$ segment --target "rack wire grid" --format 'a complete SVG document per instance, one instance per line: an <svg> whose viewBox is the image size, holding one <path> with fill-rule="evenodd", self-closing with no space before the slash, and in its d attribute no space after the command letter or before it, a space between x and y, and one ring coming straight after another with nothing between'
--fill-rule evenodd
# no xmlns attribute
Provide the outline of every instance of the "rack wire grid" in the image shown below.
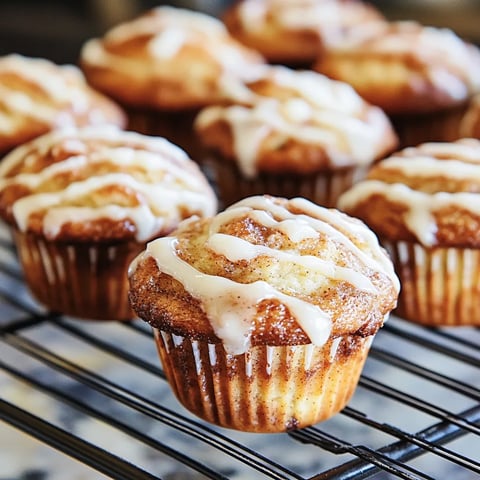
<svg viewBox="0 0 480 480"><path fill-rule="evenodd" d="M99 475L121 479L246 479L259 478L320 480L325 479L399 478L408 479L473 479L480 475L480 392L479 388L480 330L473 328L429 329L392 317L376 336L356 392L346 408L331 419L314 426L286 434L252 434L232 431L207 424L189 414L172 395L161 367L149 327L142 322L94 322L78 320L46 312L28 295L8 232L0 228L0 387L0 414L8 431L22 431L39 440L42 446L59 450L62 458L68 456L81 461L95 479Z"/></svg>

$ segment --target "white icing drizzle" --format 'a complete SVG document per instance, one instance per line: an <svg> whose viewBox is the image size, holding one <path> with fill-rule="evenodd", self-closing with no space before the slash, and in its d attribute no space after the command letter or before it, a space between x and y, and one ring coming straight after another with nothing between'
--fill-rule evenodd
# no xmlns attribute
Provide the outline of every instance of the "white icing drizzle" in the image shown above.
<svg viewBox="0 0 480 480"><path fill-rule="evenodd" d="M161 6L151 10L150 14L141 16L114 28L105 35L105 42L96 38L87 42L82 49L81 57L86 64L104 66L116 72L141 80L151 78L174 78L176 82L192 83L192 88L199 91L199 83L204 82L209 70L220 69L220 75L212 80L218 82L218 89L235 90L240 88L242 75L246 66L263 63L262 55L243 46L230 36L222 22L216 18L200 12L166 6ZM107 45L124 42L142 36L148 37L145 51L139 56L118 54L110 51ZM194 47L199 54L194 60L190 55L188 60L189 75L181 77L185 70L176 66L183 63L179 55L184 47ZM220 97L224 93L219 91ZM208 65L213 63L214 67Z"/></svg>
<svg viewBox="0 0 480 480"><path fill-rule="evenodd" d="M403 184L397 183L389 184L376 180L366 180L357 184L340 198L339 207L343 209L348 209L365 200L373 194L380 194L391 201L405 206L408 210L404 215L405 222L409 229L424 246L433 246L436 242L437 223L434 215L436 211L453 206L472 212L480 216L480 206L477 193L453 193L441 192L430 194L414 190Z"/></svg>
<svg viewBox="0 0 480 480"><path fill-rule="evenodd" d="M279 100L260 96L251 107L237 105L224 107L214 106L203 110L196 119L197 128L202 129L217 121L225 121L230 127L233 135L234 151L240 170L249 179L257 174L257 162L261 148L267 148L264 142L270 136L278 140L269 143L274 147L290 137L305 144L317 145L325 149L329 157L330 163L338 167L354 164L369 164L377 157L379 145L384 141L385 132L390 132L391 127L383 112L375 107L368 107L370 112L361 119L358 98L348 107L353 90L349 88L342 89L333 87L344 101L334 106L328 101L323 101L329 94L312 94L310 82L308 82L310 90L303 94L288 100ZM319 91L326 85L324 78L320 76ZM328 91L332 91L332 86L327 83Z"/></svg>
<svg viewBox="0 0 480 480"><path fill-rule="evenodd" d="M303 0L304 1L272 0L267 1L245 0L238 7L239 18L243 28L247 31L261 31L271 22L289 31L310 31L325 35L331 31L337 29L341 26L353 25L382 17L372 9L359 2L349 2L345 4L335 1Z"/></svg>
<svg viewBox="0 0 480 480"><path fill-rule="evenodd" d="M173 205L180 198L184 202L196 203L200 204L203 198L203 194L175 189L164 186L160 189L157 184L147 184L138 182L128 175L123 173L106 175L99 177L92 177L81 182L75 182L64 190L53 193L45 193L31 194L16 201L13 206L13 214L20 229L24 231L28 229L28 220L33 213L43 210L48 210L43 221L45 235L49 238L55 238L64 224L70 221L83 222L100 218L107 218L119 221L130 217L137 226L136 237L138 241L148 240L157 231L161 228L168 216L168 210L163 210L164 218L156 212L156 205ZM119 186L129 187L133 190L143 195L148 199L148 203L135 207L121 207L117 205L108 205L97 207L67 206L105 186Z"/></svg>
<svg viewBox="0 0 480 480"><path fill-rule="evenodd" d="M417 157L422 155L436 157L444 159L458 160L469 163L478 164L480 163L480 143L477 139L471 138L465 138L455 142L447 143L426 143L422 144L417 147L413 147L403 150L403 155L411 157Z"/></svg>
<svg viewBox="0 0 480 480"><path fill-rule="evenodd" d="M52 122L58 114L58 105L49 101L43 102L34 99L25 93L19 92L14 92L9 88L0 85L0 104L2 108L0 112L0 133L8 133L14 131L22 122L25 117L34 119L41 122L46 123ZM73 118L69 121L73 124ZM66 118L67 123L70 119Z"/></svg>
<svg viewBox="0 0 480 480"><path fill-rule="evenodd" d="M118 221L130 219L136 227L135 237L140 242L148 240L165 225L175 226L183 217L183 208L207 215L215 214L216 202L213 193L206 181L185 153L165 140L145 136L108 127L75 130L69 129L53 132L15 150L5 158L0 167L0 190L13 184L24 185L30 188L32 193L17 200L12 207L14 218L21 230L27 230L31 216L37 212L46 211L43 221L43 230L47 238L56 238L65 222L85 222L106 218ZM32 159L58 144L70 139L102 142L91 153L74 155L51 165L34 174L22 173L8 178L8 173L23 161L27 162L33 145ZM112 170L70 183L65 189L52 192L35 192L36 188L61 174L101 163L112 166ZM105 193L105 203L97 206L90 205L89 197L95 192L110 186L121 186L134 195L137 205L129 207L118 205ZM134 171L142 168L144 180L139 180L128 172L130 167ZM123 143L134 142L135 148L125 147ZM114 171L119 167L126 172Z"/></svg>
<svg viewBox="0 0 480 480"><path fill-rule="evenodd" d="M300 242L324 234L343 245L371 271L385 272L398 292L399 284L391 263L373 234L366 226L334 210L327 210L301 198L288 201L290 206L306 213L295 214L269 197L258 196L245 199L230 207L212 219L205 244L210 249L234 262L245 260L250 261L260 256L266 256L289 265L297 265L333 280L348 282L359 290L374 294L380 293L367 276L354 269L335 264L334 260L328 261L309 255L252 244L246 240L218 232L225 224L247 215L255 221L269 227L274 227L288 236L291 241ZM153 257L161 271L177 279L192 296L200 301L202 307L210 321L216 335L222 340L227 352L234 354L244 353L249 346L253 319L256 314L259 302L266 299L276 299L286 306L314 345L323 346L330 335L332 326L330 316L318 306L296 297L294 293L288 294L261 279L245 285L220 276L205 274L181 259L176 252L177 238L173 236L158 239L149 243L146 250L130 265L129 276L133 273L142 259L149 256ZM343 229L353 230L353 235L369 254L365 253L344 233ZM300 235L293 229L296 222L299 227Z"/></svg>
<svg viewBox="0 0 480 480"><path fill-rule="evenodd" d="M292 241L296 243L309 238L318 238L318 231L310 225L308 219L297 217L286 218L280 221L276 220L264 210L253 210L254 206L243 206L247 203L247 199L244 199L241 204L237 203L226 210L218 214L212 221L209 233L212 235L220 230L222 225L241 215L248 213L250 217L266 227L273 227L284 234ZM269 207L274 208L273 202Z"/></svg>
<svg viewBox="0 0 480 480"><path fill-rule="evenodd" d="M462 160L448 159L440 159L424 156L419 156L411 159L400 156L390 157L382 162L382 170L392 170L399 171L409 176L418 177L427 177L437 176L458 179L474 179L480 182L480 154L477 158L477 164L466 162Z"/></svg>
<svg viewBox="0 0 480 480"><path fill-rule="evenodd" d="M306 70L294 70L283 66L261 65L255 65L246 72L244 76L245 85L243 90L239 92L238 101L255 103L260 99L265 97L248 88L250 84L260 81L270 83L276 89L289 90L292 94L292 99L299 105L301 110L312 109L330 110L352 115L359 114L365 109L366 103L349 84L331 79L317 72ZM234 92L230 95L235 98ZM301 99L305 102L297 102Z"/></svg>
<svg viewBox="0 0 480 480"><path fill-rule="evenodd" d="M81 105L86 103L85 94L81 88L86 86L82 73L78 68L72 65L59 66L45 59L30 58L17 54L12 54L0 59L0 74L13 74L27 80L43 91L50 98L58 102L62 102L75 103Z"/></svg>
<svg viewBox="0 0 480 480"><path fill-rule="evenodd" d="M83 149L83 142L89 140L105 143L105 150L111 147L115 148L117 160L121 162L129 148L123 148L123 142L130 142L142 146L147 152L150 150L174 159L178 162L189 162L187 154L181 149L175 145L160 137L149 137L133 132L123 131L114 126L108 125L80 128L68 127L56 130L42 136L17 148L0 161L0 177L5 176L11 170L17 167L21 162L28 161L29 152L33 150L40 155L46 154L51 146L58 143L65 144L66 141L69 147L75 147L79 149Z"/></svg>
<svg viewBox="0 0 480 480"><path fill-rule="evenodd" d="M271 249L273 248L253 244L240 238L218 233L209 238L206 245L217 253L223 255L230 260L234 262L242 260L250 260L263 255L273 258L279 261L289 262L290 264L302 266L308 271L315 271L330 279L340 281L345 281L353 285L360 290L376 294L377 290L373 285L368 277L350 268L341 267L329 262L310 255L298 255L298 253L292 253Z"/></svg>
<svg viewBox="0 0 480 480"><path fill-rule="evenodd" d="M480 209L479 194L474 192L444 192L440 191L432 193L419 191L401 183L388 183L373 178L359 182L341 196L338 204L341 209L349 210L373 195L379 194L389 200L406 208L403 218L409 230L423 245L428 247L436 244L436 235L438 228L435 213L449 207L456 207L480 216ZM383 170L398 171L405 176L420 179L430 179L441 178L452 179L456 181L475 182L480 182L480 141L475 139L463 139L458 141L449 143L426 143L418 146L405 149L400 154L389 158L382 161L377 168Z"/></svg>
<svg viewBox="0 0 480 480"><path fill-rule="evenodd" d="M186 42L186 36L183 30L176 28L169 28L154 37L149 43L149 50L156 58L172 59L181 49Z"/></svg>
<svg viewBox="0 0 480 480"><path fill-rule="evenodd" d="M350 114L361 111L365 108L365 103L350 85L342 82L333 80L316 72L310 71L296 71L280 67L271 67L271 73L275 83L293 90L301 97L305 99L315 107L324 108L331 110L344 112Z"/></svg>
<svg viewBox="0 0 480 480"><path fill-rule="evenodd" d="M464 98L467 92L480 89L480 53L476 47L465 42L450 29L424 26L412 21L399 21L395 22L375 22L375 29L368 25L351 30L348 37L338 46L339 50L368 52L381 54L396 55L412 55L426 63L429 67L429 77L431 81L450 93L455 98Z"/></svg>
<svg viewBox="0 0 480 480"><path fill-rule="evenodd" d="M92 93L87 85L81 72L77 67L70 65L59 66L47 60L26 57L16 54L11 54L0 59L0 134L12 132L24 121L29 118L47 124L53 124L61 120L63 126L74 125L76 116L92 109ZM14 82L4 83L1 78L9 75L14 75L32 84L37 91L32 96L27 91L22 91L23 85L18 86ZM106 123L107 119L100 109L96 109L90 123Z"/></svg>
<svg viewBox="0 0 480 480"><path fill-rule="evenodd" d="M143 15L129 21L116 26L109 31L106 36L106 40L116 43L124 42L140 36L151 35L155 35L173 26L182 30L186 35L193 36L197 32L207 37L216 38L227 33L226 29L223 24L216 18L200 12L164 5L152 9L148 15Z"/></svg>
<svg viewBox="0 0 480 480"><path fill-rule="evenodd" d="M258 281L248 284L240 284L226 278L202 273L179 258L175 252L176 239L171 237L164 237L150 242L147 246L146 253L155 259L159 268L164 272L179 280L190 294L194 297L201 300L202 306L208 317L217 336L222 339L227 352L233 355L244 353L248 348L250 339L251 321L256 312L256 307L261 300L272 299L277 299L286 305L314 344L323 345L328 339L331 329L331 322L327 314L317 306L288 295L282 293L264 281Z"/></svg>
<svg viewBox="0 0 480 480"><path fill-rule="evenodd" d="M163 157L152 152L137 150L120 146L116 148L106 146L97 152L93 152L87 155L72 156L61 162L53 163L37 173L21 173L12 178L0 178L0 188L4 188L13 183L26 185L32 190L58 175L64 174L74 170L102 164L112 164L112 158L116 166L126 168L130 167L141 170L146 177L152 180L158 174L162 173L162 181L166 187L171 184L171 189L177 182L192 190L201 189L204 184L203 177L184 174L184 163L177 165L171 162L171 157ZM103 177L102 182L106 179Z"/></svg>
<svg viewBox="0 0 480 480"><path fill-rule="evenodd" d="M339 215L336 210L324 208L302 198L295 198L290 200L290 205L306 213L296 215L266 197L256 196L244 199L225 210L234 216L234 210L239 207L248 207L254 211L250 215L256 220L270 218L266 223L260 222L266 226L273 226L290 219L300 219L309 224L312 229L340 243L353 253L369 269L382 271L389 276L397 291L399 290L399 283L394 271L392 263L379 246L377 236L362 223L345 215ZM344 232L351 231L368 246L368 254L361 250ZM265 211L271 212L269 216ZM220 228L217 223L216 228ZM287 231L283 231L288 235Z"/></svg>

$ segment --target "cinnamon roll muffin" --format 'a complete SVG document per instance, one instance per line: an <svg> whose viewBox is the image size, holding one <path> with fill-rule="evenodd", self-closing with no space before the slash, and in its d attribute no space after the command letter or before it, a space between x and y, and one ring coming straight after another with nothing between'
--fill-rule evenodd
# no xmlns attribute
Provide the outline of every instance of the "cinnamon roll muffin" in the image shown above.
<svg viewBox="0 0 480 480"><path fill-rule="evenodd" d="M475 139L464 139L450 143L429 143L406 149L380 162L370 171L368 178L354 186L340 197L339 206L344 211L365 221L379 236L381 242L391 254L402 285L399 303L398 314L410 320L427 325L480 325L480 210L479 206L480 178L480 141Z"/></svg>
<svg viewBox="0 0 480 480"><path fill-rule="evenodd" d="M223 20L232 35L244 44L261 52L269 62L294 67L310 67L322 54L329 45L339 42L349 29L359 24L363 25L378 21L384 21L383 15L373 6L364 2L353 0L239 0L227 9L223 16Z"/></svg>
<svg viewBox="0 0 480 480"><path fill-rule="evenodd" d="M86 127L82 129L69 128L51 132L13 150L0 165L0 216L11 228L27 284L36 299L50 310L88 319L117 320L131 319L133 315L127 299L127 266L150 239L170 233L180 221L193 215L213 215L216 211L216 200L210 187L197 166L184 152L164 139L144 136L110 127Z"/></svg>
<svg viewBox="0 0 480 480"><path fill-rule="evenodd" d="M138 315L153 326L155 338L166 375L179 401L190 411L208 421L224 427L253 432L280 432L304 427L329 418L345 406L355 389L372 340L396 302L399 286L390 260L372 232L361 222L333 209L326 209L301 198L289 200L267 196L248 197L211 218L186 220L169 236L152 241L132 264L129 271L131 304Z"/></svg>
<svg viewBox="0 0 480 480"><path fill-rule="evenodd" d="M112 124L123 128L126 121L123 111L113 102L87 85L82 73L77 67L70 65L59 66L48 60L12 54L0 58L0 155L4 155L14 147L56 128L72 126L80 127L89 125Z"/></svg>
<svg viewBox="0 0 480 480"><path fill-rule="evenodd" d="M237 102L230 105L208 107L201 111L195 122L195 128L200 142L210 154L209 161L221 200L227 205L247 196L264 193L287 197L302 196L325 206L334 206L339 195L362 177L371 163L397 148L397 137L386 115L379 108L366 103L348 84L331 80L315 72L294 70L283 67L264 66L251 71L244 90L237 95Z"/></svg>
<svg viewBox="0 0 480 480"><path fill-rule="evenodd" d="M193 156L196 152L192 137L191 123L199 108L222 101L229 89L233 89L246 70L252 65L265 62L260 54L243 46L229 35L224 25L217 19L202 13L162 5L132 20L121 24L108 31L103 38L90 40L83 46L80 62L87 79L92 85L120 102L129 113L129 128L143 133L163 136L186 149Z"/></svg>
<svg viewBox="0 0 480 480"><path fill-rule="evenodd" d="M392 22L388 23L376 23L374 27L360 27L351 30L344 42L330 49L315 65L316 70L332 78L350 83L363 98L380 107L392 117L398 130L402 145L415 145L424 141L436 140L436 122L446 122L451 115L456 115L458 108L462 108L474 94L480 91L480 52L477 47L464 41L450 30L423 26L414 22Z"/></svg>

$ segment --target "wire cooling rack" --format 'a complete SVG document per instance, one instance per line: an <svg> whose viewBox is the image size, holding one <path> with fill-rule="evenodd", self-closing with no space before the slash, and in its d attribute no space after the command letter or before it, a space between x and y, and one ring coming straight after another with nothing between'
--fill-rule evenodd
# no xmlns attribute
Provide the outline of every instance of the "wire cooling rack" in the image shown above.
<svg viewBox="0 0 480 480"><path fill-rule="evenodd" d="M260 478L289 479L360 479L364 478L445 479L470 479L480 477L480 331L474 328L428 329L392 317L376 337L354 397L343 411L326 422L287 434L249 434L222 429L202 422L185 411L172 395L160 365L149 327L139 320L129 323L80 321L46 312L29 297L8 233L0 228L0 416L8 426L25 432L40 442L84 463L95 479L97 473L120 479L244 479Z"/></svg>

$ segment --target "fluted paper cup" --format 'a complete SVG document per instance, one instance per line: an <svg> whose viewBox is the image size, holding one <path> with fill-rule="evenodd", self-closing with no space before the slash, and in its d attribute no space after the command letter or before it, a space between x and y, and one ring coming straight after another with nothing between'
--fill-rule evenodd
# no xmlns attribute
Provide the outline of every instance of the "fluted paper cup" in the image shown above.
<svg viewBox="0 0 480 480"><path fill-rule="evenodd" d="M177 398L189 411L205 420L220 426L244 431L259 432L283 432L311 425L330 417L342 409L350 399L357 385L373 336L367 337L348 336L331 339L321 348L311 344L291 346L252 346L242 355L230 355L226 353L222 344L214 344L199 340L194 340L154 329L155 339L166 376Z"/></svg>
<svg viewBox="0 0 480 480"><path fill-rule="evenodd" d="M145 246L135 242L103 243L97 244L60 242L50 241L38 235L14 230L13 235L16 243L18 255L23 268L26 283L34 297L51 311L82 318L104 320L128 320L134 317L128 301L128 281L127 272L128 266L133 259Z"/></svg>
<svg viewBox="0 0 480 480"><path fill-rule="evenodd" d="M255 195L267 194L289 198L304 197L320 205L331 208L335 207L339 196L366 175L367 168L362 166L351 167L335 170L302 175L285 173L286 174L261 173L253 178L245 178L236 165L224 159L211 157L207 161L207 165L211 168L214 181L217 186L220 199L224 206L230 205L244 198Z"/></svg>
<svg viewBox="0 0 480 480"><path fill-rule="evenodd" d="M429 326L441 326L480 325L480 250L468 248L425 248L420 244L409 242L396 242L382 241L383 244L390 254L401 282L402 286L396 313L400 316L412 321Z"/></svg>

